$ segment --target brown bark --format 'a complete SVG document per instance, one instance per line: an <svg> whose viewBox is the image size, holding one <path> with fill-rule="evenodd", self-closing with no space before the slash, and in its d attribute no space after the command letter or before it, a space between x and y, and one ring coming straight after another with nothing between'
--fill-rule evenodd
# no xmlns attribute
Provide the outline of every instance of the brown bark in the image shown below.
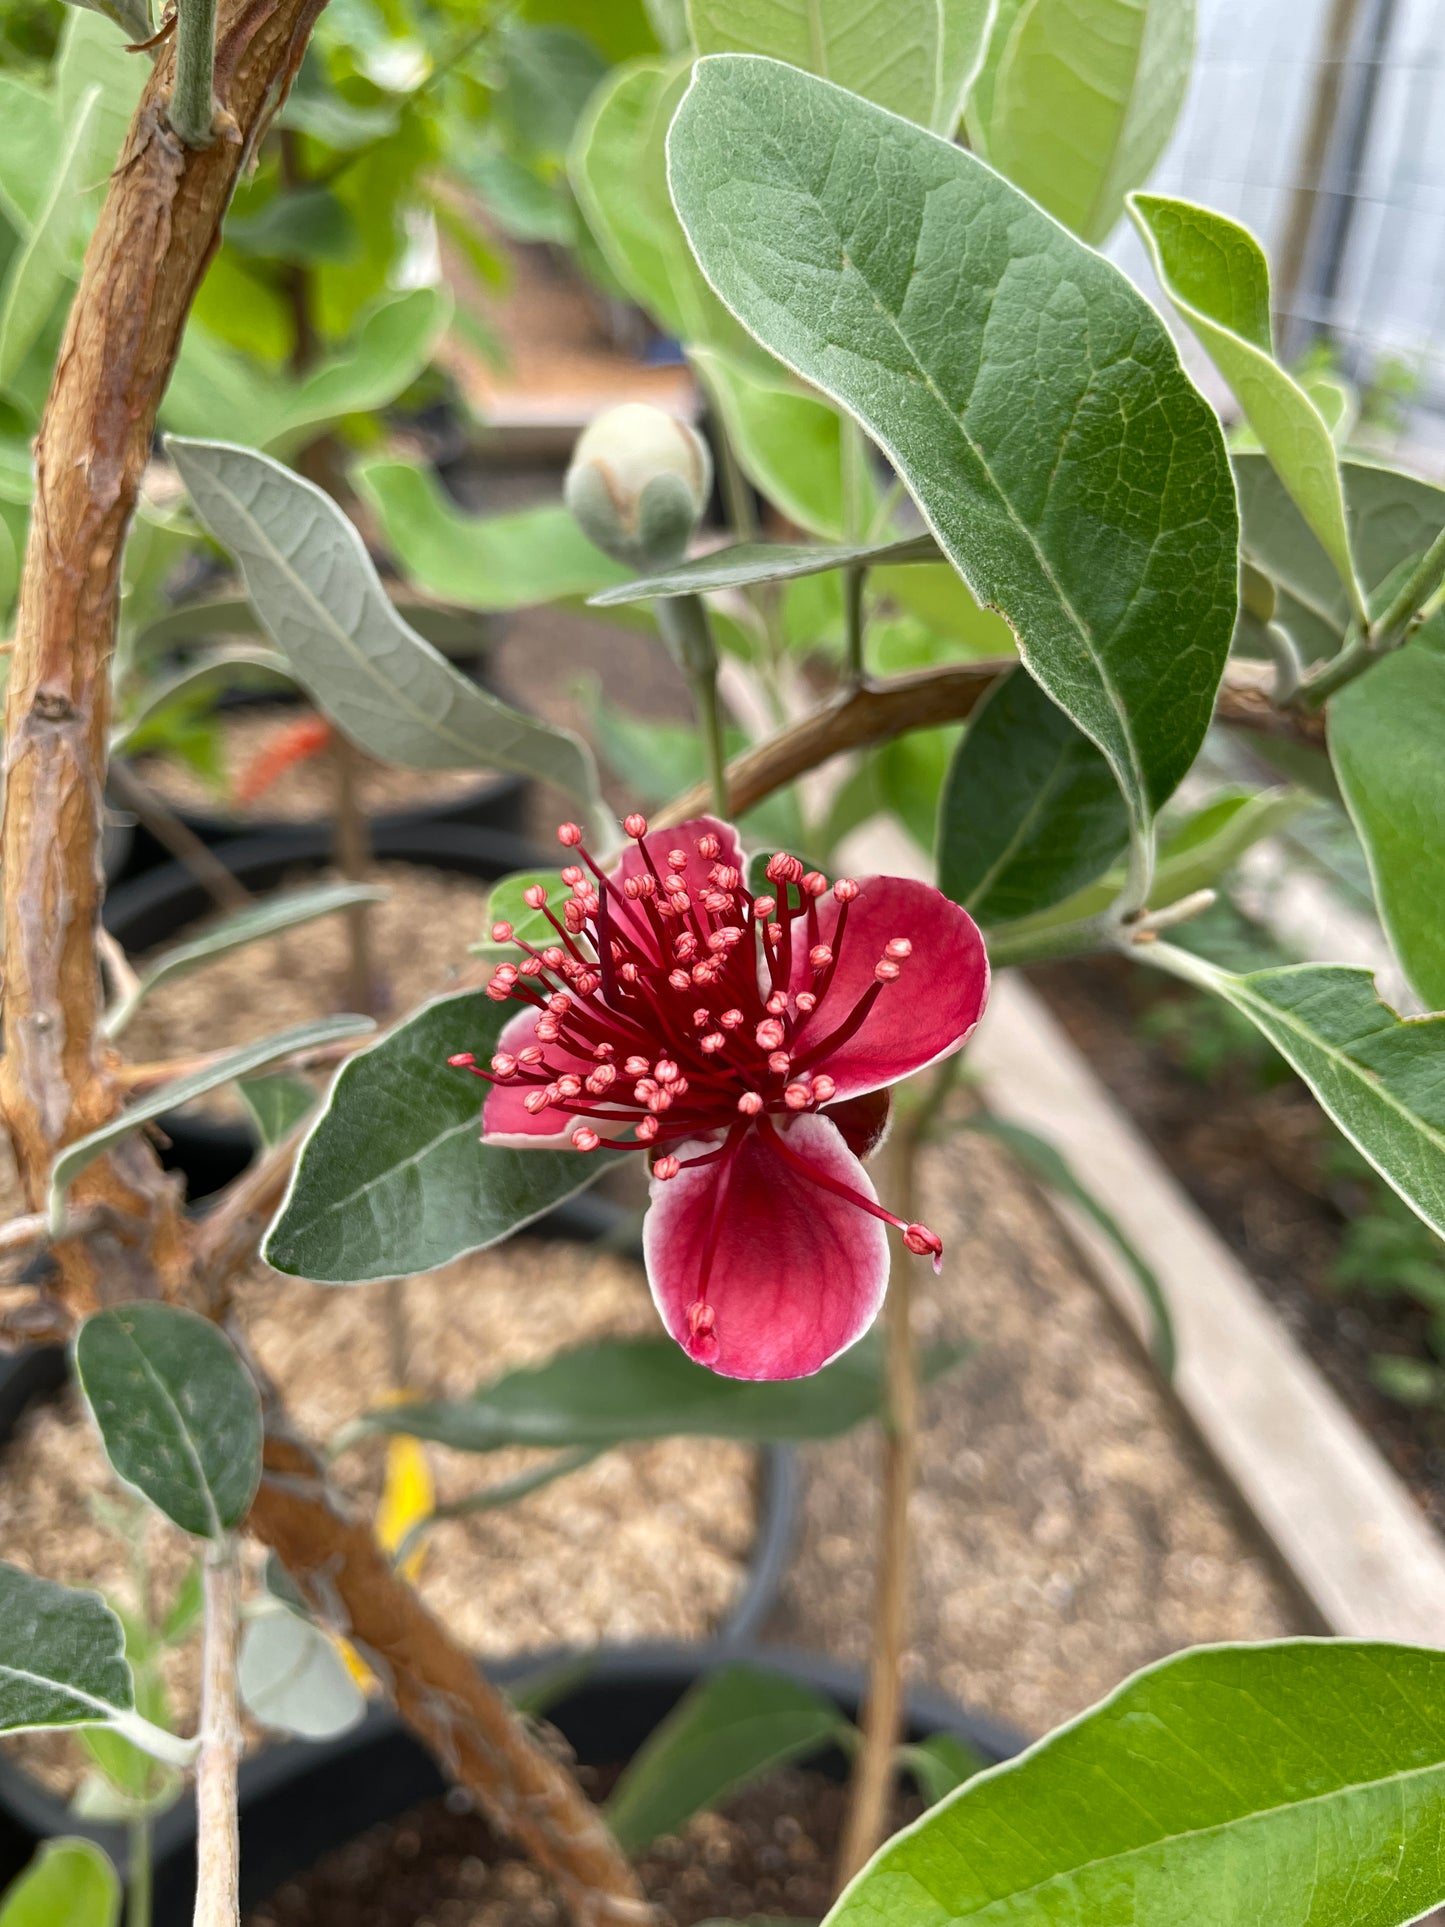
<svg viewBox="0 0 1445 1927"><path fill-rule="evenodd" d="M738 815L838 753L879 743L913 731L965 720L999 677L1017 665L1013 658L948 664L853 688L732 761L727 772L731 814ZM1236 726L1323 747L1324 733L1321 718L1273 706L1268 692L1273 670L1262 664L1230 663L1215 708L1220 719ZM700 783L662 811L654 821L661 829L713 808L709 787Z"/></svg>
<svg viewBox="0 0 1445 1927"><path fill-rule="evenodd" d="M123 547L163 393L197 287L217 244L220 223L244 155L294 74L322 0L230 0L219 23L215 83L228 136L200 152L185 149L165 124L175 49L165 48L141 99L90 244L36 446L36 492L22 585L6 714L6 798L0 853L5 879L5 1054L0 1066L0 1104L28 1198L39 1207L55 1152L112 1117L120 1100L98 1024L100 998L95 937L102 895L99 854L110 701L109 676ZM122 1219L121 1231L57 1246L57 1290L71 1307L180 1290L187 1260L177 1192L142 1137L132 1136L87 1169L74 1187L75 1204L105 1203Z"/></svg>
<svg viewBox="0 0 1445 1927"><path fill-rule="evenodd" d="M538 1744L504 1696L484 1678L393 1568L366 1524L348 1517L308 1448L275 1433L267 1437L262 1484L247 1524L274 1551L325 1623L350 1638L381 1680L405 1719L502 1831L522 1845L554 1879L576 1927L645 1922L651 1917L631 1870L599 1815L567 1769Z"/></svg>

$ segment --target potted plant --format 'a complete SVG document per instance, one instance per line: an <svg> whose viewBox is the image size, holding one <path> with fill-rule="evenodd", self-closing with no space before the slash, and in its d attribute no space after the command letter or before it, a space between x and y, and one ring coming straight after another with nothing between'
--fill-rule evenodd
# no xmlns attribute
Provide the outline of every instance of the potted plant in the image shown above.
<svg viewBox="0 0 1445 1927"><path fill-rule="evenodd" d="M1259 1028L1407 1205L1438 1227L1444 1190L1438 1018L1401 1019L1346 965L1228 970L1187 945L1188 924L1210 901L1210 861L1161 861L1159 821L1215 723L1330 751L1369 854L1384 921L1423 1000L1438 1002L1440 923L1431 876L1445 531L1409 514L1411 478L1372 470L1386 515L1363 514L1317 403L1274 358L1265 259L1250 234L1207 209L1137 191L1178 104L1189 24L1126 9L1109 16L1131 56L1103 91L1076 22L1047 29L1035 10L887 6L860 39L827 7L817 36L720 0L658 15L677 55L614 74L591 105L573 157L581 202L612 269L677 326L714 393L738 541L689 554L709 485L707 451L684 425L627 409L597 423L576 451L566 497L586 535L629 573L605 598L647 604L694 697L696 785L657 810L605 811L587 743L484 696L397 614L334 491L199 421L167 447L200 524L235 559L260 624L334 729L368 753L416 767L506 764L570 796L553 864L503 881L491 901L479 981L426 1003L371 1043L367 1018L330 1017L153 1076L137 1097L105 1032L95 951L108 673L124 537L188 312L245 154L298 68L315 10L298 0L219 13L181 0L101 207L42 417L7 709L4 1116L32 1208L4 1236L37 1269L8 1329L64 1336L111 1465L197 1543L205 1683L197 1733L178 1737L146 1709L140 1650L98 1597L0 1565L0 1726L93 1728L195 1783L196 1919L238 1921L240 1535L275 1554L273 1631L299 1656L348 1640L458 1788L522 1851L578 1925L647 1917L623 1799L599 1810L570 1763L424 1605L247 1362L232 1282L260 1242L277 1272L345 1285L420 1271L505 1237L627 1158L650 1179L644 1251L674 1376L643 1387L619 1359L575 1373L544 1434L557 1450L682 1401L695 1428L764 1400L792 1426L883 1312L887 1363L886 1501L873 1651L837 1856L837 1917L1179 1920L1409 1921L1441 1901L1441 1656L1398 1646L1303 1641L1178 1655L1015 1761L971 1777L892 1841L918 1365L908 1312L910 1267L948 1258L911 1198L911 1157L986 1000L989 967L1107 952L1205 989ZM309 1132L290 1129L199 1219L187 1219L142 1130L182 1098L320 1052L346 1057ZM606 1766L648 1767L666 1827L782 1753L722 1741L787 1707L786 1692L724 1671L643 1746L619 1712ZM1264 453L1232 466L1220 424L1143 295L1095 250L1127 199L1169 300L1215 361ZM800 839L741 838L733 819L863 746L873 751L826 813L810 798ZM379 1406L372 1429L475 1446L515 1404L490 1395ZM933 846L938 878L853 872L839 846L879 802ZM81 1847L50 1850L7 1904L33 1912L70 1880L87 1921L115 1915L105 1868ZM778 712L730 753L719 645L743 656ZM823 541L759 541L739 474ZM793 1696L795 1758L837 1736L837 1702ZM818 650L789 659L818 577ZM898 1086L886 1183L869 1173Z"/></svg>

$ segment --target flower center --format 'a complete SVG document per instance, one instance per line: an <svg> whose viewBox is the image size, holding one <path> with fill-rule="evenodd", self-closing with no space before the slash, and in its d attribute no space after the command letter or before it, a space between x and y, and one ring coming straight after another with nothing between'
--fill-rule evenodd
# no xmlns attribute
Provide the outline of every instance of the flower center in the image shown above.
<svg viewBox="0 0 1445 1927"><path fill-rule="evenodd" d="M762 1130L796 1172L902 1230L911 1251L939 1254L942 1243L922 1226L911 1226L821 1171L787 1144L786 1120L827 1106L837 1090L827 1062L863 1026L878 998L897 982L913 948L906 935L888 939L860 996L841 1010L834 989L859 883L843 877L830 886L838 909L829 938L821 936L818 907L830 883L791 854L778 853L767 864L768 893L754 895L709 830L652 834L643 816L630 814L623 825L639 857L609 878L586 851L578 825L562 824L558 841L577 858L559 872L565 898L533 884L523 899L551 925L556 939L540 948L519 938L506 921L492 925L492 941L516 946L517 960L499 963L486 989L490 998L535 1009L534 1041L481 1067L469 1052L448 1059L487 1081L524 1089L528 1113L577 1119L570 1141L577 1150L649 1148L656 1178L725 1159L750 1125ZM715 1345L705 1266L695 1318L696 1356ZM717 1148L680 1160L667 1146L716 1132L724 1134Z"/></svg>

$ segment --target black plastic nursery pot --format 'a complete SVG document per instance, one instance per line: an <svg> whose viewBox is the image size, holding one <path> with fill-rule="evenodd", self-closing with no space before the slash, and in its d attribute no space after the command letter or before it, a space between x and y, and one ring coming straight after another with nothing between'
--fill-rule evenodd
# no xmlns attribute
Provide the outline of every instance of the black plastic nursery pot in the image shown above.
<svg viewBox="0 0 1445 1927"><path fill-rule="evenodd" d="M215 905L205 888L182 863L169 862L117 885L106 898L104 925L128 954L135 955L178 939L189 926L215 913ZM536 865L537 853L529 843L505 830L452 822L375 828L372 840L376 856L489 880ZM256 1139L246 1123L167 1113L158 1122L170 1144L160 1151L165 1167L184 1173L189 1200L198 1201L223 1188L244 1170L256 1152ZM258 894L274 888L292 872L326 868L332 857L327 831L314 827L283 836L252 836L218 844L215 853L237 879Z"/></svg>
<svg viewBox="0 0 1445 1927"><path fill-rule="evenodd" d="M245 1761L240 1772L242 1907L253 1906L346 1841L444 1792L446 1783L433 1758L390 1709L377 1705L353 1732L325 1744L279 1743ZM703 1648L643 1645L603 1650L578 1664L585 1670L545 1712L582 1765L606 1767L623 1765L698 1679L738 1660L787 1676L835 1698L842 1714L856 1718L862 1690L858 1673L815 1655L729 1642ZM116 1828L77 1827L66 1813L27 1781L17 1789L13 1767L0 1763L0 1847L3 1879L14 1844L26 1855L36 1840L58 1830L87 1833L123 1863L125 1842ZM195 1857L194 1813L188 1799L160 1818L154 1832L154 1927L186 1927L192 1918ZM1016 1756L1025 1742L1005 1728L932 1693L910 1694L907 1709L908 1738L916 1741L941 1732L957 1736L992 1765ZM504 1686L568 1657L556 1654L491 1669ZM843 1754L832 1748L803 1763L838 1778L847 1772Z"/></svg>

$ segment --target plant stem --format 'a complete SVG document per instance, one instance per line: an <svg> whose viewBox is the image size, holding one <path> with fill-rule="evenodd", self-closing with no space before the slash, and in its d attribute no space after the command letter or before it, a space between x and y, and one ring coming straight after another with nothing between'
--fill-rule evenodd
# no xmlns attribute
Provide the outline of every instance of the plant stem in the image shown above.
<svg viewBox="0 0 1445 1927"><path fill-rule="evenodd" d="M238 1776L242 1739L237 1703L236 1660L239 1589L238 1559L234 1543L229 1537L208 1549L203 1570L204 1634L200 1751L196 1765L197 1879L194 1927L236 1927L239 1920L239 1857Z"/></svg>
<svg viewBox="0 0 1445 1927"><path fill-rule="evenodd" d="M252 894L200 838L194 834L175 812L124 761L116 760L109 769L109 789L116 802L133 814L167 851L184 866L220 908L230 911L247 908L255 900Z"/></svg>
<svg viewBox="0 0 1445 1927"><path fill-rule="evenodd" d="M131 1822L128 1828L126 1927L152 1927L152 1862L151 1823L147 1816Z"/></svg>
<svg viewBox="0 0 1445 1927"><path fill-rule="evenodd" d="M1367 627L1360 623L1337 655L1304 680L1297 693L1299 703L1307 709L1319 709L1330 696L1408 640L1417 617L1445 578L1445 532L1443 528L1416 564L1381 616Z"/></svg>
<svg viewBox="0 0 1445 1927"><path fill-rule="evenodd" d="M702 739L711 807L725 820L729 814L725 737L717 689L717 653L705 604L699 595L683 595L659 600L656 605L658 625L687 678Z"/></svg>
<svg viewBox="0 0 1445 1927"><path fill-rule="evenodd" d="M867 570L864 566L854 565L845 568L844 575L845 617L845 672L848 685L856 689L865 682L864 637L864 590Z"/></svg>
<svg viewBox="0 0 1445 1927"><path fill-rule="evenodd" d="M173 131L187 147L198 150L210 146L213 139L214 102L213 83L215 57L217 0L178 0L175 78L167 114Z"/></svg>
<svg viewBox="0 0 1445 1927"><path fill-rule="evenodd" d="M869 1680L837 1874L840 1888L862 1867L886 1835L902 1724L902 1664L907 1638L911 1546L908 1512L916 1474L919 1391L912 1327L911 1255L894 1243L900 1255L892 1268L885 1308L887 1401L883 1446L881 1534L876 1575ZM922 1099L897 1120L890 1148L890 1189L907 1221L916 1215L916 1153L952 1080L938 1079Z"/></svg>

